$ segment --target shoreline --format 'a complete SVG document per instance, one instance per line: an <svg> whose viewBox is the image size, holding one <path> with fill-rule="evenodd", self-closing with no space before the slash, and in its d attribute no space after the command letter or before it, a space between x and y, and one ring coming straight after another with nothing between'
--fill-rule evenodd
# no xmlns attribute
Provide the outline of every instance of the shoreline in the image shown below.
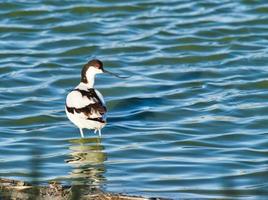
<svg viewBox="0 0 268 200"><path fill-rule="evenodd" d="M149 200L147 199L154 200L169 200L165 198L153 197L148 198L140 196L134 196L125 194L117 193L110 193L102 191L103 190L89 188L89 186L82 185L68 186L64 186L57 182L51 182L45 186L34 186L27 182L10 179L4 178L0 178L0 199L18 200L19 199L39 199L57 200L64 199L68 200L72 199L77 200L75 199L92 200Z"/></svg>

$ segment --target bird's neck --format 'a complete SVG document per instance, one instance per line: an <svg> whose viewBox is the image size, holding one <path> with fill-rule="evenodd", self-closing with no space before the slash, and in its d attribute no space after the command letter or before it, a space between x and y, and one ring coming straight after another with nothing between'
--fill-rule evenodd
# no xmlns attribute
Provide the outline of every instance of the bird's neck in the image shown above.
<svg viewBox="0 0 268 200"><path fill-rule="evenodd" d="M85 90L92 88L94 88L95 74L94 75L90 75L86 77L86 80L88 81L81 81L80 83L76 88L80 89Z"/></svg>
<svg viewBox="0 0 268 200"><path fill-rule="evenodd" d="M90 74L86 77L87 79L87 83L85 83L88 89L89 88L93 88L94 86L95 78L95 74Z"/></svg>

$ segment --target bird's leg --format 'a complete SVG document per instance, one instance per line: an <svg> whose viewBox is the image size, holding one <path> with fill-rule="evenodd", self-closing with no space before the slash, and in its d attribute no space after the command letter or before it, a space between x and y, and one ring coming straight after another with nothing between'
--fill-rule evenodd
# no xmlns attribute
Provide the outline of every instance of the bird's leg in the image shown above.
<svg viewBox="0 0 268 200"><path fill-rule="evenodd" d="M84 136L82 128L78 129L80 130L81 137L84 138Z"/></svg>
<svg viewBox="0 0 268 200"><path fill-rule="evenodd" d="M101 136L101 129L98 130L99 136L100 138Z"/></svg>
<svg viewBox="0 0 268 200"><path fill-rule="evenodd" d="M97 129L95 129L94 131L95 135L97 133Z"/></svg>

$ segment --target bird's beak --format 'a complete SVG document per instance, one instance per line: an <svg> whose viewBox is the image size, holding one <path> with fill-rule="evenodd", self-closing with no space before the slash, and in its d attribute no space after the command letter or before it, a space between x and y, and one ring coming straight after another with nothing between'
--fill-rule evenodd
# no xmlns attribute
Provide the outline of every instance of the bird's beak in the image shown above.
<svg viewBox="0 0 268 200"><path fill-rule="evenodd" d="M118 78L126 78L124 77L123 77L111 72L104 69L103 70L102 69L103 73L109 74Z"/></svg>

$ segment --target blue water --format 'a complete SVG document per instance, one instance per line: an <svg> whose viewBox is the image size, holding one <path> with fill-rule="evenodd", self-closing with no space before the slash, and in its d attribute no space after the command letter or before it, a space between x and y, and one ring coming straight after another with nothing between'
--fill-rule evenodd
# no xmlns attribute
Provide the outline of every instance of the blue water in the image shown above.
<svg viewBox="0 0 268 200"><path fill-rule="evenodd" d="M197 1L181 0L161 1L156 0L118 1L52 1L48 0L28 1L0 1L0 170L0 177L11 178L45 184L53 179L66 184L84 184L110 192L116 192L138 195L168 197L176 199L192 198L231 199L268 199L268 193L268 59L268 2L248 0ZM103 130L103 136L100 141L92 131L86 131L87 139L81 141L79 131L65 116L64 107L66 94L80 81L80 71L83 65L92 58L103 60L105 69L130 77L126 79L119 79L105 75L98 75L96 82L96 86L104 96L108 107L108 124Z"/></svg>

